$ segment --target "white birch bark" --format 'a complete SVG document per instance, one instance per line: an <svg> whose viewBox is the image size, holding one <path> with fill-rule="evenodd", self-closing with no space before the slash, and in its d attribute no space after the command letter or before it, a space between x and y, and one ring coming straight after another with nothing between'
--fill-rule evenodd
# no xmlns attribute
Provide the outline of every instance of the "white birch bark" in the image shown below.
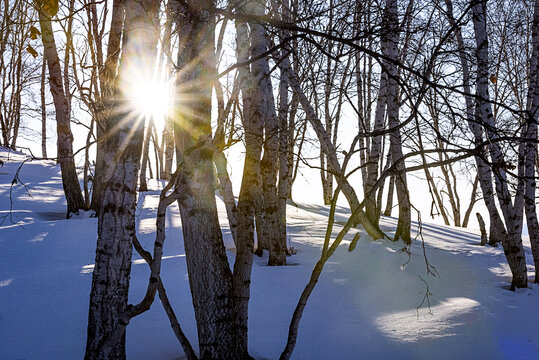
<svg viewBox="0 0 539 360"><path fill-rule="evenodd" d="M448 19L451 26L455 27L455 32L457 43L459 60L461 64L463 76L463 89L465 94L466 112L466 117L468 125L474 137L474 143L480 154L475 156L475 160L483 199L489 213L489 221L490 225L489 244L494 245L506 237L506 230L495 203L493 186L492 185L492 172L486 161L488 156L484 148L478 148L483 141L483 133L481 128L474 118L474 103L471 88L471 76L461 29L456 23L453 14L452 0L445 0Z"/></svg>
<svg viewBox="0 0 539 360"><path fill-rule="evenodd" d="M111 108L117 75L118 65L121 50L122 30L123 32L125 10L124 9L124 0L113 0L112 11L108 40L107 55L104 65L100 66L99 73L99 78L100 96L97 103L96 120L96 135L97 139L96 148L96 163L94 171L94 176L92 194L91 209L98 211L100 205L100 201L102 193L101 179L105 177L105 167L104 154L105 150L106 120L110 115ZM94 35L98 65L102 63L101 39ZM93 28L97 29L97 14L94 15L92 24ZM97 30L93 33L98 34Z"/></svg>
<svg viewBox="0 0 539 360"><path fill-rule="evenodd" d="M473 20L476 44L477 70L475 120L485 128L486 137L489 142L488 148L492 162L492 169L494 177L498 202L503 214L507 231L507 238L502 240L502 244L513 275L511 289L527 287L527 280L525 255L521 237L522 227L522 208L519 204L519 199L523 194L516 194L515 204L513 204L508 187L507 175L504 169L504 159L497 139L496 126L489 97L488 86L489 71L488 64L488 42L486 20L486 1L479 1L472 6Z"/></svg>
<svg viewBox="0 0 539 360"><path fill-rule="evenodd" d="M191 1L179 11L177 21L189 23L182 27L190 30L185 35L183 54L184 66L180 80L185 84L198 84L188 90L193 94L189 101L183 103L185 121L190 127L183 129L185 133L174 132L176 141L182 140L183 144L176 143L177 158L182 160L185 173L183 186L186 190L186 196L180 196L179 201L189 279L198 331L200 358L215 359L238 359L249 358L247 351L247 307L244 313L237 311L237 301L235 283L227 259L218 218L214 192L214 183L213 160L214 148L211 136L211 99L215 68L214 56L215 24L214 15L210 10L214 5L212 0L199 2ZM250 266L246 266L249 271L247 282L240 281L238 292L247 288L247 294L242 293L248 303L248 295L250 272ZM236 262L244 260L239 238ZM244 270L243 262L239 267Z"/></svg>
<svg viewBox="0 0 539 360"><path fill-rule="evenodd" d="M286 223L286 203L290 185L289 180L291 170L289 166L290 136L290 129L288 123L288 112L289 108L288 89L289 87L287 73L281 71L280 75L279 90L279 110L278 114L279 130L279 171L278 194L279 232L279 243L287 245L286 236L287 236ZM289 0L281 0L281 19L286 22L291 20L289 12L290 6ZM281 51L281 59L288 56L290 50L290 46L285 46ZM288 31L281 30L279 34L282 40L287 41L290 34Z"/></svg>
<svg viewBox="0 0 539 360"><path fill-rule="evenodd" d="M104 157L105 168L103 173L105 177L102 181L103 191L98 212L98 235L95 266L93 273L88 324L87 342L85 359L125 359L125 331L118 335L118 341L111 340L116 328L124 322L120 315L126 310L127 305L133 240L136 235L135 219L136 201L136 190L143 133L143 123L124 110L116 112L114 116L108 119L107 129L115 128L106 138ZM149 24L148 13L157 8L157 1L127 0L125 4L126 13L125 38L122 54L121 70L130 57L152 52L152 30Z"/></svg>
<svg viewBox="0 0 539 360"><path fill-rule="evenodd" d="M367 161L366 173L367 177L364 186L368 193L372 188L379 176L379 166L382 148L382 135L374 135L371 140L371 144L369 154ZM375 112L373 128L375 132L384 129L384 123L387 98L387 73L383 70L380 77L380 81L377 102ZM365 210L371 221L378 223L379 215L379 211L376 205L376 192L373 191L366 199L367 200ZM382 43L384 47L385 42Z"/></svg>
<svg viewBox="0 0 539 360"><path fill-rule="evenodd" d="M262 137L263 125L257 117L252 116L251 111L252 92L251 73L249 66L243 66L238 69L238 80L244 112L243 123L245 142L245 156L242 180L237 206L238 216L238 228L236 248L236 260L234 265L233 282L235 304L237 315L236 320L243 337L247 338L248 320L248 307L250 295L250 281L253 259L255 224L254 224L257 195L260 191L260 162L262 147ZM235 20L236 36L236 57L238 62L244 62L248 60L250 47L249 34L249 28L244 21ZM247 8L242 1L234 1L234 12L244 13Z"/></svg>
<svg viewBox="0 0 539 360"><path fill-rule="evenodd" d="M396 231L393 240L396 241L400 238L407 244L411 243L410 231L411 221L410 201L407 184L407 179L405 169L405 163L400 159L403 157L401 136L398 127L400 123L399 118L398 90L397 83L398 72L395 63L388 61L385 65L387 69L387 105L388 129L395 129L390 132L390 148L393 164L397 164L396 170L397 172L395 182L397 193L399 212L398 222ZM398 25L397 0L387 0L386 5L385 13L387 32L387 37L381 51L394 61L398 61L399 57L397 48L399 35Z"/></svg>
<svg viewBox="0 0 539 360"><path fill-rule="evenodd" d="M176 5L175 1L167 1L165 13L166 19L164 27L162 51L165 54L164 65L166 75L173 73L173 65L168 56L171 55L171 51L172 43L171 44L172 29L174 22L174 15ZM168 114L167 114L162 135L162 141L164 148L164 157L163 161L164 165L164 169L163 178L169 180L172 174L172 166L174 153L173 118ZM171 109L171 113L175 110Z"/></svg>
<svg viewBox="0 0 539 360"><path fill-rule="evenodd" d="M251 74L254 86L251 100L252 116L260 117L261 121L264 125L265 136L264 141L264 153L260 165L262 184L262 192L264 197L265 233L269 247L269 260L268 265L286 265L286 242L281 241L280 234L277 187L278 158L279 142L278 121L276 112L268 58L264 57L251 64ZM253 21L250 25L251 31L251 57L255 58L268 50L270 43L264 25ZM265 15L265 0L254 0L253 5L253 14L261 16Z"/></svg>
<svg viewBox="0 0 539 360"><path fill-rule="evenodd" d="M536 193L535 169L537 158L537 123L539 120L539 15L539 0L535 0L532 33L532 55L530 63L528 96L527 97L527 114L526 123L527 125L525 163L525 209L526 219L535 268L535 283L539 283L539 225L535 200Z"/></svg>

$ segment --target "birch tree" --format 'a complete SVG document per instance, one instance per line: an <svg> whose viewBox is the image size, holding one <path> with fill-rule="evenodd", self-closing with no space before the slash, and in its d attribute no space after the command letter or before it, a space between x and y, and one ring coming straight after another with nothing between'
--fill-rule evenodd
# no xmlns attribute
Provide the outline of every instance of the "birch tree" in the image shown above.
<svg viewBox="0 0 539 360"><path fill-rule="evenodd" d="M488 148L492 163L492 167L496 188L496 193L501 210L504 217L507 236L501 239L507 259L513 275L511 289L527 287L527 280L525 256L521 238L522 226L522 192L516 194L514 204L509 193L507 175L504 167L504 159L499 145L497 141L496 126L493 115L489 95L488 83L489 75L489 44L487 34L486 11L486 1L479 1L472 4L472 15L476 44L476 51L477 69L475 110L474 117L475 122L483 127L489 143Z"/></svg>
<svg viewBox="0 0 539 360"><path fill-rule="evenodd" d="M539 271L539 223L537 217L536 200L536 189L535 170L537 159L537 123L539 120L539 0L535 0L534 5L532 29L532 54L529 65L529 77L525 125L522 131L524 135L525 157L525 192L524 196L525 206L525 212L528 230L535 267L535 283L539 283L538 273Z"/></svg>
<svg viewBox="0 0 539 360"><path fill-rule="evenodd" d="M41 29L41 36L44 49L44 54L48 67L50 89L53 99L56 112L57 134L57 160L61 168L63 188L67 203L67 217L81 209L87 209L81 191L75 166L73 151L73 136L70 123L71 119L69 99L68 97L69 89L64 89L63 77L55 41L51 22L51 18L55 15L58 9L58 3L45 6L46 2L37 2L36 4L39 16L39 21Z"/></svg>
<svg viewBox="0 0 539 360"><path fill-rule="evenodd" d="M87 341L85 359L125 359L125 328L117 339L112 337L118 325L123 321L120 316L126 310L128 295L133 240L136 235L135 217L136 203L136 191L144 126L139 114L119 107L125 101L119 93L115 91L113 101L115 111L106 121L106 127L110 132L106 134L104 158L104 168L102 184L102 196L98 212L98 234L95 267L93 272L88 321ZM116 84L119 89L127 75L124 70L131 58L142 54L153 54L155 34L149 20L149 14L157 10L157 1L127 0L125 4L125 21L124 40L122 48L122 60L118 70L120 75ZM148 70L149 66L142 65L141 71Z"/></svg>
<svg viewBox="0 0 539 360"><path fill-rule="evenodd" d="M252 260L252 226L250 232L244 234L243 208L241 191L238 206L238 235L234 274L230 269L226 255L218 219L213 186L214 182L213 161L214 147L211 135L211 98L215 65L215 20L214 15L209 11L214 5L212 1L196 2L192 1L180 7L177 20L182 31L182 57L178 63L181 74L177 79L177 91L190 93L189 101L183 104L183 110L176 115L186 117L181 123L189 125L175 132L177 158L181 161L185 175L182 180L185 191L179 202L189 279L198 331L200 357L215 359L248 358L247 345L247 307L249 296L249 283ZM249 209L252 211L252 201Z"/></svg>
<svg viewBox="0 0 539 360"><path fill-rule="evenodd" d="M253 86L251 96L251 115L259 117L261 122L264 126L264 152L260 164L260 168L262 183L262 190L264 198L264 208L265 226L264 233L269 252L269 258L268 265L286 265L286 243L280 235L278 204L278 196L276 184L279 165L278 155L279 149L279 138L278 121L272 87L268 57L266 56L251 64L251 73ZM253 21L250 25L251 43L251 57L256 58L265 52L270 46L268 35L263 25ZM266 1L254 0L252 6L253 15L265 15Z"/></svg>

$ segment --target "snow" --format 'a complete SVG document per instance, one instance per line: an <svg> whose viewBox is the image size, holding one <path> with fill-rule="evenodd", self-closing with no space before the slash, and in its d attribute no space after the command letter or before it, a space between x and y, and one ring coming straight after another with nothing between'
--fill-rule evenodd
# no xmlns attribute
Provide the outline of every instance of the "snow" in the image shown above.
<svg viewBox="0 0 539 360"><path fill-rule="evenodd" d="M359 229L352 230L327 264L305 310L293 359L537 359L539 355L538 314L539 287L534 284L516 292L508 291L510 276L501 248L479 247L479 234L474 231L424 223L422 229L425 253L435 276L428 274L421 237L417 237L408 254L402 242L373 241ZM86 337L88 303L95 250L97 220L88 212L66 221L59 167L52 162L34 160L25 162L18 175L21 181L11 187L12 179L26 156L0 148L0 159L5 162L0 172L0 359L75 359L83 357ZM300 295L320 254L327 221L328 207L309 204L288 207L289 240L298 253L288 258L289 267L266 267L267 256L254 259L249 325L250 353L257 359L277 359L285 344L290 318ZM181 324L196 350L196 329L189 290L178 208L173 204L167 216L167 237L164 250L162 279ZM127 330L128 359L183 359L183 353L171 330L163 309L157 298L150 311L132 320ZM156 208L161 182L149 181L150 191L140 197L138 211L138 238L148 250L153 245ZM149 273L148 266L135 253L132 268L130 302L138 302L144 294ZM223 202L217 198L221 223L227 248L233 248ZM334 235L341 229L349 214L348 208L338 207ZM391 235L396 225L395 218L382 218L382 229ZM354 251L348 253L348 245L358 230L362 235ZM529 244L525 238L526 252L531 276L533 268ZM229 251L229 258L233 262L234 252ZM418 229L414 222L414 236Z"/></svg>

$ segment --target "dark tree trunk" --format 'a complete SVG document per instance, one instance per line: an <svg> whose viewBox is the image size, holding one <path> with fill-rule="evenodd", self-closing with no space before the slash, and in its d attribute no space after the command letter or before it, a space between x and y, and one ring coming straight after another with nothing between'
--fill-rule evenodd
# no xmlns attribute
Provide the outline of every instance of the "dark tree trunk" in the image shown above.
<svg viewBox="0 0 539 360"><path fill-rule="evenodd" d="M391 214L393 207L393 202L395 183L395 176L390 176L388 188L387 200L386 205L384 212L384 216L391 216Z"/></svg>
<svg viewBox="0 0 539 360"><path fill-rule="evenodd" d="M482 246L486 245L488 240L485 224L483 219L480 213L478 211L476 214L478 222L480 228L481 236L481 240L480 245Z"/></svg>
<svg viewBox="0 0 539 360"><path fill-rule="evenodd" d="M187 109L182 115L197 114L188 118L190 132L182 134L175 131L177 158L182 161L185 175L182 179L185 195L180 197L179 201L188 272L197 326L201 359L248 359L246 323L245 330L241 328L238 318L247 315L236 312L233 278L226 255L215 202L213 160L214 148L211 136L211 101L214 67L214 43L215 21L209 9L213 6L213 1L207 0L200 2L190 1L187 8L181 6L177 19L183 29L189 29L187 33L182 33L184 50L181 61L190 64L189 70L184 72L179 79L178 88L184 84L197 84L196 88L189 89L194 96L182 106Z"/></svg>
<svg viewBox="0 0 539 360"><path fill-rule="evenodd" d="M51 22L51 18L40 8L38 10L41 29L43 46L49 73L49 83L56 112L57 132L57 160L61 168L62 178L62 182L67 204L67 217L81 209L86 209L75 166L73 151L73 137L70 126L70 116L68 100L64 91L62 80L62 71L60 67L60 62L56 48Z"/></svg>
<svg viewBox="0 0 539 360"><path fill-rule="evenodd" d="M40 92L41 106L42 126L41 137L42 157L47 159L47 129L46 122L47 118L46 107L45 91L46 71L46 59L47 58L43 57Z"/></svg>

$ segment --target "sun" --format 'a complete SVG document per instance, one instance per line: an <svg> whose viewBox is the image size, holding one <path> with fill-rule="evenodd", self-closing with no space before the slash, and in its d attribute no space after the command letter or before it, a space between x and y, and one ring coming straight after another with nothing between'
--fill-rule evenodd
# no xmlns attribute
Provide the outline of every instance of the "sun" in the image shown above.
<svg viewBox="0 0 539 360"><path fill-rule="evenodd" d="M150 77L141 77L131 80L126 92L128 100L133 111L143 116L148 119L151 118L157 123L162 123L168 112L171 104L171 87L168 82Z"/></svg>

